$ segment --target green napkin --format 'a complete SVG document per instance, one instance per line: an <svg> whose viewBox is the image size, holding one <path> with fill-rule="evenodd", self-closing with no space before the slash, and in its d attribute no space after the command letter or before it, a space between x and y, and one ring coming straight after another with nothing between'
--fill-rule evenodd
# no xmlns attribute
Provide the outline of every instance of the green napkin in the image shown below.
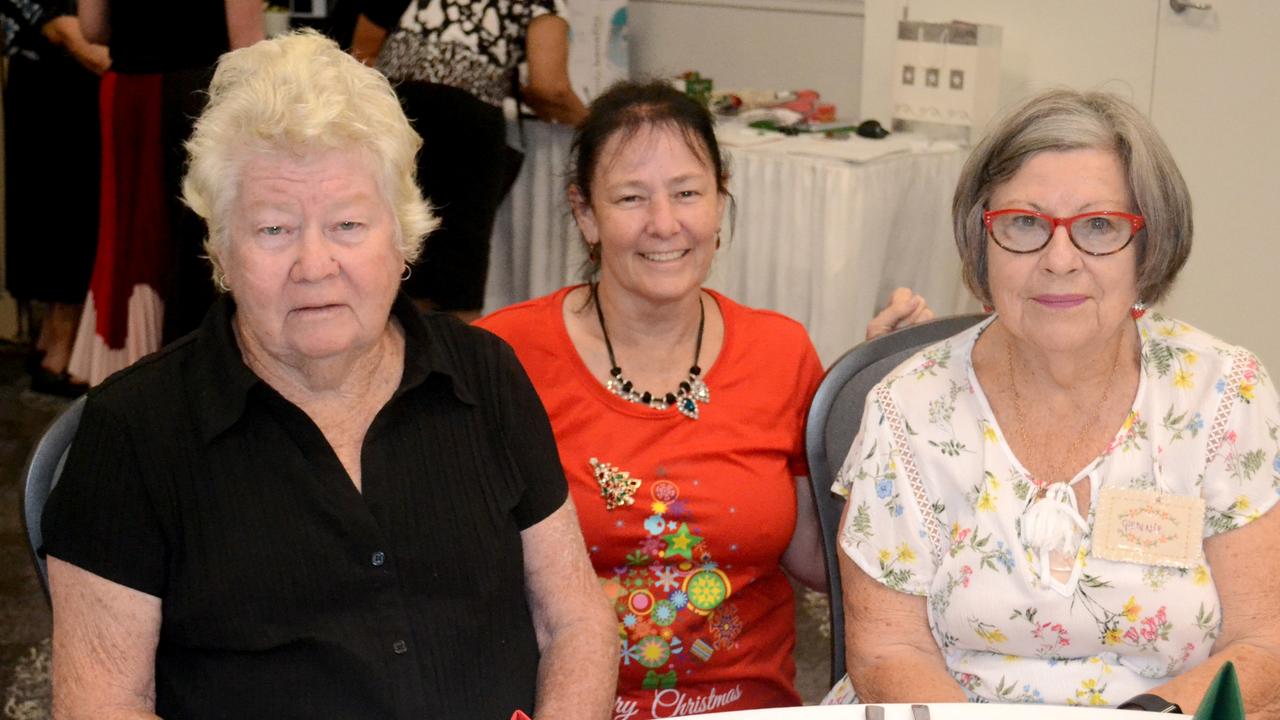
<svg viewBox="0 0 1280 720"><path fill-rule="evenodd" d="M1194 715L1196 720L1245 720L1244 706L1236 673L1232 663L1227 660L1220 669L1208 689Z"/></svg>

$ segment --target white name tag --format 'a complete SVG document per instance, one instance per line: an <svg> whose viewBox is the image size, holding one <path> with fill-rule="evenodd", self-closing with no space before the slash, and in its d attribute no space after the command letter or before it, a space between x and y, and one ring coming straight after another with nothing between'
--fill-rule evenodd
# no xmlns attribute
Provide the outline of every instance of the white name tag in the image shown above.
<svg viewBox="0 0 1280 720"><path fill-rule="evenodd" d="M1169 494L1153 490L1105 487L1100 491L1097 505L1091 554L1102 559L1151 565L1190 568L1200 563L1203 557L1202 546L1205 505L1203 498Z"/></svg>

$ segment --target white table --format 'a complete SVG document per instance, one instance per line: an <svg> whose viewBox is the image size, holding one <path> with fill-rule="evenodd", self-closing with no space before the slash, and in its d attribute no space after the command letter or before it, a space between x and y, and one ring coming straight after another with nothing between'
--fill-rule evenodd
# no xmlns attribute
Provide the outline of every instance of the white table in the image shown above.
<svg viewBox="0 0 1280 720"><path fill-rule="evenodd" d="M950 221L951 198L965 155L963 151L895 155L863 163L799 153L803 141L790 139L766 145L727 148L731 173L730 188L739 206L732 237L726 239L707 284L746 305L776 310L805 324L825 365L862 340L865 324L896 286L906 285L925 295L937 315L971 311L976 307L962 285ZM485 305L487 312L579 281L585 255L565 199L570 131L565 127L525 121L526 160L520 176L496 219Z"/></svg>
<svg viewBox="0 0 1280 720"><path fill-rule="evenodd" d="M930 720L1140 720L1151 715L1140 711L1099 708L1055 706L1028 704L960 704L936 703L928 705ZM845 705L841 706L818 706L742 711L685 716L685 720L862 720L866 717L865 705ZM910 704L881 704L884 720L914 720ZM1170 715L1169 717L1182 717L1185 715Z"/></svg>

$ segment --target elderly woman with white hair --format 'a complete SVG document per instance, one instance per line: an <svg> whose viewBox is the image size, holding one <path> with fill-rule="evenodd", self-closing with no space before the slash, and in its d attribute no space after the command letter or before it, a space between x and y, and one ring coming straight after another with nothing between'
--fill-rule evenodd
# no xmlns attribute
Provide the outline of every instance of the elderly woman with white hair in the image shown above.
<svg viewBox="0 0 1280 720"><path fill-rule="evenodd" d="M185 199L209 224L208 248L218 284L226 291L197 332L105 382L90 394L73 448L44 519L54 617L54 710L59 717L334 718L508 717L517 709L557 718L604 717L611 703L617 665L616 624L589 565L545 413L511 350L495 337L443 315L419 315L397 287L434 221L413 180L419 144L385 78L310 32L265 42L223 56L191 141Z"/></svg>
<svg viewBox="0 0 1280 720"><path fill-rule="evenodd" d="M1146 308L1164 298L1191 250L1192 224L1189 193L1175 162L1149 120L1124 101L1105 93L1052 90L1029 99L1000 121L967 160L953 203L955 232L967 285L994 313L985 321L908 359L870 392L862 424L834 489L848 494L841 543L849 680L835 695L871 702L980 701L1116 706L1167 712L1178 705L1191 712L1225 660L1235 664L1250 717L1280 718L1280 577L1273 560L1279 554L1280 406L1274 386L1253 354Z"/></svg>

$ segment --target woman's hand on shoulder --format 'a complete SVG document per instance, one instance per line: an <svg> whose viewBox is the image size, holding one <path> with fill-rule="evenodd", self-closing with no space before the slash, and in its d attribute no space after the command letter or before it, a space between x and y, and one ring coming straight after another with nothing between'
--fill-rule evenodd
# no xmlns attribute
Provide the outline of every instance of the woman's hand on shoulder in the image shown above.
<svg viewBox="0 0 1280 720"><path fill-rule="evenodd" d="M924 297L905 287L899 287L893 291L886 306L868 323L865 333L865 339L870 340L895 330L932 320L934 316Z"/></svg>

